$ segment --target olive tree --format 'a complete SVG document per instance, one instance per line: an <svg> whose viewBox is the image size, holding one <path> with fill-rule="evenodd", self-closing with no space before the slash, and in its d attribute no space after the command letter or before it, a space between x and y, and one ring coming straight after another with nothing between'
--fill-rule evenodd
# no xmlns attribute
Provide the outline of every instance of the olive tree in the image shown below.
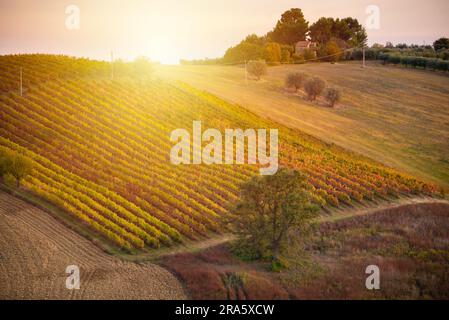
<svg viewBox="0 0 449 320"><path fill-rule="evenodd" d="M228 220L231 230L239 236L236 243L254 258L270 259L274 263L278 263L286 249L289 237L300 237L301 231L307 229L311 220L317 213L318 207L312 203L308 185L305 176L298 171L282 168L276 174L264 176L255 176L242 186L240 199Z"/></svg>
<svg viewBox="0 0 449 320"><path fill-rule="evenodd" d="M290 88L294 88L295 89L295 93L299 88L301 88L306 78L306 76L304 73L300 72L292 72L286 75L286 86Z"/></svg>
<svg viewBox="0 0 449 320"><path fill-rule="evenodd" d="M325 98L328 102L330 107L334 107L335 103L339 102L341 98L341 92L338 88L332 87L325 89L323 94Z"/></svg>
<svg viewBox="0 0 449 320"><path fill-rule="evenodd" d="M314 101L319 94L323 91L326 85L325 81L324 80L320 78L315 76L306 80L304 84L304 89L306 92L310 100Z"/></svg>
<svg viewBox="0 0 449 320"><path fill-rule="evenodd" d="M267 73L267 66L265 62L263 61L249 61L247 65L247 70L251 75L255 76L257 80L260 80L261 77Z"/></svg>

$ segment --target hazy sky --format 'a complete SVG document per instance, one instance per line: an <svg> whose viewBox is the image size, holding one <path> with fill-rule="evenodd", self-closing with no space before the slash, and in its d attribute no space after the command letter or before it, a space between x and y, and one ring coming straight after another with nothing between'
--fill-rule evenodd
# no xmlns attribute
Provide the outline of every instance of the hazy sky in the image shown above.
<svg viewBox="0 0 449 320"><path fill-rule="evenodd" d="M262 35L271 30L284 11L293 7L298 7L302 9L307 20L312 23L322 16L341 17L353 16L364 24L368 15L365 8L369 5L377 5L380 10L380 30L368 30L369 43L380 42L432 43L436 38L443 36L449 37L449 0L428 0L424 1L404 0L304 0L300 1L282 0L148 0L53 0L0 0L0 54L19 53L58 53L102 59L108 59L112 49L116 57L128 59L141 55L166 63L176 62L180 58L221 57L227 48L237 43L248 34L254 33ZM76 5L79 9L79 29L69 30L66 25L67 16L66 9L68 5Z"/></svg>

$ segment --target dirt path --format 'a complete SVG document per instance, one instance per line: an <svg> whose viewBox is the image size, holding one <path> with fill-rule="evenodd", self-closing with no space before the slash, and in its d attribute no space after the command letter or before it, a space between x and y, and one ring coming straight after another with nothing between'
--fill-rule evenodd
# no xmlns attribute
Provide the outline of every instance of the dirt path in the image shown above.
<svg viewBox="0 0 449 320"><path fill-rule="evenodd" d="M342 208L337 210L331 214L321 216L316 220L319 222L329 222L364 215L373 214L381 210L394 208L409 204L426 203L449 203L449 201L445 200L428 197L415 197L411 198L400 198L396 200L387 202L382 202L377 205L370 204L361 205L358 207ZM127 256L125 259L139 261L152 260L166 256L180 253L193 252L199 251L225 243L237 238L231 234L225 234L220 236L201 241L197 241L189 244L164 250L155 251L151 253L134 256Z"/></svg>
<svg viewBox="0 0 449 320"><path fill-rule="evenodd" d="M447 200L428 197L414 197L410 198L406 197L407 198L400 198L393 201L383 202L378 205L374 206L370 205L367 206L355 207L347 209L339 209L336 213L329 215L320 217L317 222L323 222L334 221L348 218L356 216L372 214L385 209L389 209L399 207L405 205L411 204L426 203L449 203L449 201Z"/></svg>
<svg viewBox="0 0 449 320"><path fill-rule="evenodd" d="M187 298L182 286L174 276L166 270L156 265L149 263L138 264L120 260L103 252L89 241L61 224L45 212L30 205L25 202L0 191L0 299L182 299ZM65 286L67 275L65 271L68 265L75 265L80 268L81 280L81 286L79 290L68 290Z"/></svg>

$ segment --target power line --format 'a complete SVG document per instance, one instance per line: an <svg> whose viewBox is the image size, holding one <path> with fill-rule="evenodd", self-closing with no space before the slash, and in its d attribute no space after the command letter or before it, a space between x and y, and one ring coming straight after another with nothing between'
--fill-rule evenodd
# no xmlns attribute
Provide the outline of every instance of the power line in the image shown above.
<svg viewBox="0 0 449 320"><path fill-rule="evenodd" d="M351 48L345 49L336 53L320 57L305 60L305 62L318 61L325 59L343 54L343 53L352 51L355 49L357 49L357 47L353 47ZM246 69L246 65L248 61L247 60L244 60L240 61L224 63L218 63L215 65L221 65L225 66L228 65L239 65L244 64L245 66L245 71ZM291 62L279 62L279 64L297 64L299 63Z"/></svg>

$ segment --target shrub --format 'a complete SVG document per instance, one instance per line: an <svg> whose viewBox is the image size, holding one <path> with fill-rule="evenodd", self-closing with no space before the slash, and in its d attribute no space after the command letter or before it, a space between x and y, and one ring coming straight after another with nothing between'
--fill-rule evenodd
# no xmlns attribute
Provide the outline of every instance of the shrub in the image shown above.
<svg viewBox="0 0 449 320"><path fill-rule="evenodd" d="M287 74L286 81L286 86L290 88L295 88L295 92L296 91L300 88L301 88L306 78L306 76L304 73L300 72L294 72Z"/></svg>
<svg viewBox="0 0 449 320"><path fill-rule="evenodd" d="M395 54L393 55L388 55L387 60L388 63L397 64L399 64L401 60L400 56Z"/></svg>
<svg viewBox="0 0 449 320"><path fill-rule="evenodd" d="M378 59L382 61L383 64L386 64L388 60L389 55L386 53L381 53L378 55Z"/></svg>
<svg viewBox="0 0 449 320"><path fill-rule="evenodd" d="M304 59L307 60L312 60L316 58L317 56L315 51L310 49L305 49L303 53Z"/></svg>
<svg viewBox="0 0 449 320"><path fill-rule="evenodd" d="M280 63L281 59L281 48L279 44L275 42L270 42L265 46L264 51L264 58L266 62L273 65L278 64Z"/></svg>
<svg viewBox="0 0 449 320"><path fill-rule="evenodd" d="M447 50L440 50L437 55L438 57L439 58L445 60L449 60L449 49L445 49Z"/></svg>
<svg viewBox="0 0 449 320"><path fill-rule="evenodd" d="M257 80L260 80L261 76L265 75L267 72L267 66L265 62L263 61L249 61L247 65L247 70L251 75L255 76Z"/></svg>
<svg viewBox="0 0 449 320"><path fill-rule="evenodd" d="M305 81L304 85L304 89L306 92L310 100L314 101L319 94L324 90L325 86L325 82L324 80L320 78L315 76Z"/></svg>
<svg viewBox="0 0 449 320"><path fill-rule="evenodd" d="M11 175L15 180L18 187L21 180L31 173L32 168L32 164L31 160L19 154L11 152L7 152L0 154L0 173L3 177ZM9 176L9 181L13 180Z"/></svg>
<svg viewBox="0 0 449 320"><path fill-rule="evenodd" d="M291 60L292 52L291 54L291 50L288 45L287 47L285 45L281 47L281 62L284 63L289 63Z"/></svg>
<svg viewBox="0 0 449 320"><path fill-rule="evenodd" d="M342 53L338 45L335 41L329 41L326 45L326 50L327 60L332 63L338 62L338 61L340 58Z"/></svg>
<svg viewBox="0 0 449 320"><path fill-rule="evenodd" d="M300 63L304 63L305 61L304 55L302 54L293 54L292 58L294 63L298 64Z"/></svg>
<svg viewBox="0 0 449 320"><path fill-rule="evenodd" d="M16 178L10 173L5 173L3 176L3 182L7 187L12 188L16 186L17 182Z"/></svg>
<svg viewBox="0 0 449 320"><path fill-rule="evenodd" d="M338 88L332 87L328 88L327 87L324 91L324 96L329 103L330 108L331 107L334 107L335 103L337 103L341 98L341 92Z"/></svg>
<svg viewBox="0 0 449 320"><path fill-rule="evenodd" d="M437 65L437 69L441 71L448 71L449 69L449 61L440 60L435 64Z"/></svg>
<svg viewBox="0 0 449 320"><path fill-rule="evenodd" d="M437 70L444 71L449 71L449 61L442 60L437 58L432 58L420 56L406 55L402 55L386 53L381 53L377 56L379 60L383 61L383 64L389 63L396 64L401 64L406 67L410 66L414 68L419 67L425 69Z"/></svg>

